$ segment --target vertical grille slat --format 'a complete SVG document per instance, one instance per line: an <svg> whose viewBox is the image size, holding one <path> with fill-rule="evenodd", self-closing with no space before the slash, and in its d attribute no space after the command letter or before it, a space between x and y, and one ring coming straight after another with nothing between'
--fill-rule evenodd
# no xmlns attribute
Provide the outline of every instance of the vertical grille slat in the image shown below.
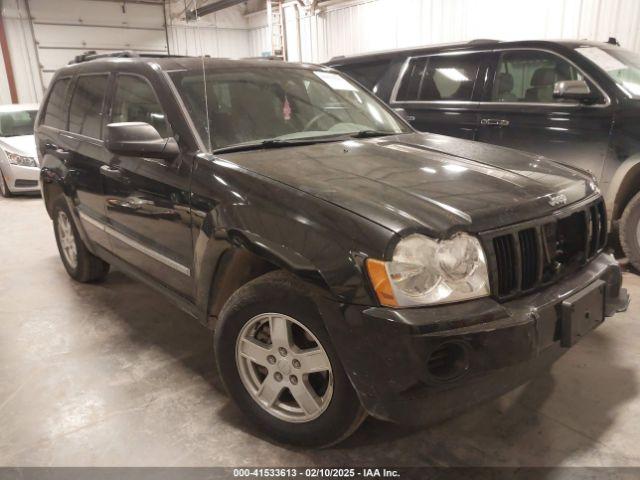
<svg viewBox="0 0 640 480"><path fill-rule="evenodd" d="M539 260L536 237L536 232L534 228L528 228L519 232L518 235L522 260L521 279L521 290L529 290L534 286L537 280Z"/></svg>
<svg viewBox="0 0 640 480"><path fill-rule="evenodd" d="M492 245L496 271L494 278L497 297L502 299L510 298L557 281L566 274L574 272L592 258L605 246L607 238L606 210L601 200L580 210L558 215L520 226L514 226L513 230L488 238Z"/></svg>
<svg viewBox="0 0 640 480"><path fill-rule="evenodd" d="M602 248L606 245L607 237L607 220L606 215L605 206L603 202L599 202L596 207L599 215L600 222L599 226L599 230L600 236L598 244L598 249Z"/></svg>

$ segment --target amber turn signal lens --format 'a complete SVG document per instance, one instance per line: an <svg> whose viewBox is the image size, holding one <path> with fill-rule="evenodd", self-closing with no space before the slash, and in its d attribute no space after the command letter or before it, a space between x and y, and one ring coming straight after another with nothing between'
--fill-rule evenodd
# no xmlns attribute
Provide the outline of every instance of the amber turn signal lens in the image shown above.
<svg viewBox="0 0 640 480"><path fill-rule="evenodd" d="M391 284L386 269L385 262L373 259L366 259L366 266L368 274L379 301L383 305L397 307L398 303L393 292Z"/></svg>

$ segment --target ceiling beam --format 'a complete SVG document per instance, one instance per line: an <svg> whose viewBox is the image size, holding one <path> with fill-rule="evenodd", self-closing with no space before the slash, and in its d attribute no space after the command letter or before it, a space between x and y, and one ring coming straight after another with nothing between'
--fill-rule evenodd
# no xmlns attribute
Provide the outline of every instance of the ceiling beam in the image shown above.
<svg viewBox="0 0 640 480"><path fill-rule="evenodd" d="M195 9L186 11L186 20L194 20L200 17L234 6L245 2L247 0L220 0Z"/></svg>

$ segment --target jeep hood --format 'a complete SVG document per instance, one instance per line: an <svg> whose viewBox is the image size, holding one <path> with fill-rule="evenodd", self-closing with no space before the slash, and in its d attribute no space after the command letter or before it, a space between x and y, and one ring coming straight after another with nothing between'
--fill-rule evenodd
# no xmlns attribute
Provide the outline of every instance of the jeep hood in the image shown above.
<svg viewBox="0 0 640 480"><path fill-rule="evenodd" d="M591 178L575 170L537 156L506 148L439 135L413 133L388 137L316 144L312 145L221 154L218 158L222 158L248 170L285 184L348 210L397 232L409 228L423 228L434 236L446 236L459 229L477 232L539 217L594 194L597 189Z"/></svg>

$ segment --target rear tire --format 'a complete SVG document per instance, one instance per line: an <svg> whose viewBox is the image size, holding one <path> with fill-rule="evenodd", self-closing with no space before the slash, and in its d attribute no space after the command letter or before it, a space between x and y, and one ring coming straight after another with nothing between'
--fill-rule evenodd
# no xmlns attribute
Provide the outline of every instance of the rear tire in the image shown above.
<svg viewBox="0 0 640 480"><path fill-rule="evenodd" d="M12 195L11 191L10 191L3 174L0 170L0 193L2 197L7 198L12 197Z"/></svg>
<svg viewBox="0 0 640 480"><path fill-rule="evenodd" d="M236 291L223 307L215 334L215 352L221 378L233 400L254 425L279 442L303 447L325 447L339 442L351 435L366 418L366 414L343 368L326 330L311 287L286 272L275 271L253 280Z"/></svg>
<svg viewBox="0 0 640 480"><path fill-rule="evenodd" d="M89 252L79 234L68 207L63 198L59 198L54 204L53 211L54 231L58 248L62 262L67 272L74 280L84 283L102 281L107 275L109 271L110 265L106 262Z"/></svg>

